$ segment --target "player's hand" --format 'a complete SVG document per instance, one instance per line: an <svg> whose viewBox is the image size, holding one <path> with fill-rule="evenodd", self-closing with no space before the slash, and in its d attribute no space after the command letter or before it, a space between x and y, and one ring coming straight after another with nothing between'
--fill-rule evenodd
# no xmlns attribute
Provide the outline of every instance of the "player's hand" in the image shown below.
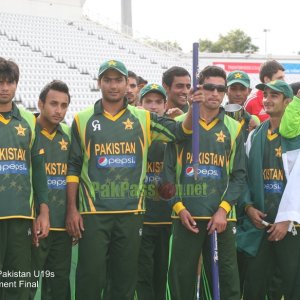
<svg viewBox="0 0 300 300"><path fill-rule="evenodd" d="M211 217L210 221L209 221L207 226L208 234L211 234L215 231L213 230L217 230L217 233L221 233L222 232L226 229L227 225L227 220L226 215L227 217L227 213L224 208L219 207L215 214Z"/></svg>
<svg viewBox="0 0 300 300"><path fill-rule="evenodd" d="M255 121L254 119L250 119L248 126L248 132L250 132L258 126L258 125Z"/></svg>
<svg viewBox="0 0 300 300"><path fill-rule="evenodd" d="M33 224L33 241L37 248L39 245L39 240L47 237L49 233L50 223L49 214L49 210L48 205L44 204L41 204L40 207L40 212Z"/></svg>
<svg viewBox="0 0 300 300"><path fill-rule="evenodd" d="M39 242L36 232L36 220L33 220L32 229L32 243L35 247L39 247Z"/></svg>
<svg viewBox="0 0 300 300"><path fill-rule="evenodd" d="M247 209L246 213L252 222L258 229L262 229L265 228L265 224L264 226L263 223L264 219L267 215L259 210L251 206Z"/></svg>
<svg viewBox="0 0 300 300"><path fill-rule="evenodd" d="M76 207L72 209L68 209L66 219L66 228L69 235L75 239L73 240L77 240L81 238L82 238L82 233L84 230L83 220Z"/></svg>
<svg viewBox="0 0 300 300"><path fill-rule="evenodd" d="M176 118L176 117L181 115L185 113L184 112L178 108L176 106L175 108L171 108L166 111L166 116L173 119Z"/></svg>
<svg viewBox="0 0 300 300"><path fill-rule="evenodd" d="M269 237L268 238L269 241L279 241L283 239L286 235L287 234L290 222L291 221L283 221L285 222L281 222L270 225L270 229L266 232L270 233Z"/></svg>
<svg viewBox="0 0 300 300"><path fill-rule="evenodd" d="M190 107L193 102L197 102L201 103L204 102L205 98L204 99L203 86L201 85L197 85L197 89L194 91L192 88L189 92L188 99L188 101L190 105Z"/></svg>
<svg viewBox="0 0 300 300"><path fill-rule="evenodd" d="M179 212L179 216L184 227L191 231L191 232L195 233L199 233L199 228L198 230L197 224L187 209L184 209Z"/></svg>

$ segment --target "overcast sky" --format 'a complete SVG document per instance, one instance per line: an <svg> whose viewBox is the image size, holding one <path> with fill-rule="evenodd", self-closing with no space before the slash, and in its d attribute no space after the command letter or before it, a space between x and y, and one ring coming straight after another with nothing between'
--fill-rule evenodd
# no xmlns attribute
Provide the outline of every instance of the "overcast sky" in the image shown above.
<svg viewBox="0 0 300 300"><path fill-rule="evenodd" d="M180 44L184 51L190 51L192 47L192 43L200 39L208 39L214 42L217 40L220 34L225 35L231 30L240 29L252 38L252 43L259 47L261 53L265 53L265 45L267 40L267 52L274 54L296 54L300 51L299 24L299 9L300 3L296 0L275 1L267 0L252 0L248 1L236 0L147 0L132 0L132 8L133 28L144 34L154 39L176 41ZM91 8L94 14L99 13L98 18L107 21L109 19L113 22L120 22L120 6L121 0L86 0L85 9ZM263 30L268 29L267 34Z"/></svg>

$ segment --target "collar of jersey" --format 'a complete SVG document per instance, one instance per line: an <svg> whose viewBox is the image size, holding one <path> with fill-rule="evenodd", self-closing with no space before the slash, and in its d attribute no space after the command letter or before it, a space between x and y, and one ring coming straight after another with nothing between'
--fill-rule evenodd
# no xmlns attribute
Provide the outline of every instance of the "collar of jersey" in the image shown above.
<svg viewBox="0 0 300 300"><path fill-rule="evenodd" d="M16 104L13 102L12 101L12 106L11 117L13 117L19 120L20 122L22 118L18 108ZM7 119L5 119L2 115L0 118L0 122L4 123L6 126L11 120L11 118Z"/></svg>
<svg viewBox="0 0 300 300"><path fill-rule="evenodd" d="M51 133L48 132L47 129L41 127L39 123L36 123L36 126L41 133L42 134L50 140L54 140L53 139L58 131L61 134L63 134L63 131L60 124L57 126L55 130Z"/></svg>
<svg viewBox="0 0 300 300"><path fill-rule="evenodd" d="M224 121L224 119L225 111L223 107L220 107L218 115L215 118L215 119L208 124L204 120L200 118L199 123L204 129L208 131L209 130L213 128L218 122L219 121Z"/></svg>
<svg viewBox="0 0 300 300"><path fill-rule="evenodd" d="M113 121L115 121L123 115L126 110L128 105L127 100L128 99L124 98L124 101L122 109L115 115L114 116L109 113L106 111L105 111L102 103L102 99L98 100L95 104L94 109L95 114L101 114L107 118Z"/></svg>
<svg viewBox="0 0 300 300"><path fill-rule="evenodd" d="M268 131L267 137L269 141L271 141L277 138L279 134L277 133L279 132L277 128L274 132L271 132L271 131L269 128Z"/></svg>
<svg viewBox="0 0 300 300"><path fill-rule="evenodd" d="M101 99L97 101L94 106L94 113L97 114L103 114L105 111L103 106L102 99ZM128 99L124 98L123 106L121 110L126 109L128 105L127 100Z"/></svg>

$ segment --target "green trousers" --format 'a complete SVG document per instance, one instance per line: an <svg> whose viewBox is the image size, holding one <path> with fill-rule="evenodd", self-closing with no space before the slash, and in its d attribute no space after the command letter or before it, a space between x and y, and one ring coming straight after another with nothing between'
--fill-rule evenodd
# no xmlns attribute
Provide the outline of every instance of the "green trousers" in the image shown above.
<svg viewBox="0 0 300 300"><path fill-rule="evenodd" d="M110 268L109 271L111 291L110 300L132 300L134 296L137 278L138 258L140 244L142 233L142 228L143 216L134 214L89 214L83 216L84 228L83 237L79 240L78 255L78 262L76 276L76 300L96 300L100 299L106 286L108 260Z"/></svg>
<svg viewBox="0 0 300 300"><path fill-rule="evenodd" d="M165 300L167 272L168 266L169 242L171 230L171 225L147 225L143 225L143 233L139 257L137 291L138 300Z"/></svg>
<svg viewBox="0 0 300 300"><path fill-rule="evenodd" d="M0 271L2 271L0 278L0 300L28 300L31 280L31 234L32 220L22 219L9 219L5 220L0 220Z"/></svg>
<svg viewBox="0 0 300 300"><path fill-rule="evenodd" d="M173 228L170 246L170 262L168 276L167 300L192 300L196 299L197 280L197 270L199 258L201 253L203 254L203 260L200 292L202 296L200 300L204 300L212 299L212 293L211 262L210 237L207 233L207 221L197 221L197 225L200 233L196 234L191 232L182 225L180 220L173 220ZM221 300L240 300L239 279L236 252L234 223L228 222L226 230L218 235L219 271L220 292Z"/></svg>
<svg viewBox="0 0 300 300"><path fill-rule="evenodd" d="M244 300L265 300L265 296L268 291L268 287L270 283L270 279L273 277L278 267L282 281L282 290L285 300L300 300L300 230L298 229L298 234L295 236L288 232L283 240L276 242L269 242L267 239L269 234L265 233L256 256L249 258L249 261L246 274L244 288Z"/></svg>
<svg viewBox="0 0 300 300"><path fill-rule="evenodd" d="M42 285L41 290L41 300L66 300L70 299L70 283L69 279L71 260L71 253L72 243L71 238L66 231L50 231L48 237L40 241L39 247L32 246L32 269L33 279L37 280L40 276ZM34 299L36 288L31 288L30 299Z"/></svg>

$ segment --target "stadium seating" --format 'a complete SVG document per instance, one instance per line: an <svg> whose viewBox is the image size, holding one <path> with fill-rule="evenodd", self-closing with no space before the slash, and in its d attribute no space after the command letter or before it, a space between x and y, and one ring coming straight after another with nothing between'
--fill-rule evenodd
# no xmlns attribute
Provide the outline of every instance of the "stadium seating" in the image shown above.
<svg viewBox="0 0 300 300"><path fill-rule="evenodd" d="M1 47L0 56L13 59L19 65L21 76L15 100L31 110L36 111L39 92L45 84L54 79L64 80L69 86L72 98L70 108L66 117L66 122L70 124L75 113L93 103L102 95L97 88L97 70L101 62L112 58L122 60L129 69L151 82L161 82L162 73L168 68L175 65L181 66L191 71L191 55L179 55L175 53L168 53L149 46L104 26L85 19L78 21L65 20L47 17L41 17L0 12L0 41ZM207 57L201 60L200 68L213 62L212 58ZM299 81L299 75L287 75L288 81ZM257 73L251 76L253 86L259 81ZM219 60L223 58L221 53Z"/></svg>
<svg viewBox="0 0 300 300"><path fill-rule="evenodd" d="M114 58L122 60L127 66L131 70L152 82L161 82L161 77L163 70L162 66L182 65L189 69L191 67L185 62L153 48L149 47L112 30L88 20L73 21L0 12L0 37L1 51L0 56L13 59L19 65L21 75L15 101L22 103L27 108L33 111L37 109L37 101L40 90L45 84L54 79L60 79L67 83L71 91L72 99L69 111L65 120L70 123L75 112L95 102L101 95L96 83L98 65L105 60Z"/></svg>

